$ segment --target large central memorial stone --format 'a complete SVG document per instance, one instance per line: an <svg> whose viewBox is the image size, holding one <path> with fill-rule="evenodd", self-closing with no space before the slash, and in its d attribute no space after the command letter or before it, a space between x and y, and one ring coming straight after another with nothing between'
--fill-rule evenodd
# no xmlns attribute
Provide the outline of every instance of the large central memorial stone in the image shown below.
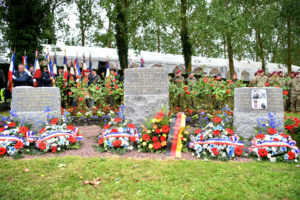
<svg viewBox="0 0 300 200"><path fill-rule="evenodd" d="M284 123L284 114L283 97L283 93L282 88L269 87L263 88L244 88L235 88L234 105L234 126L237 134L241 135L245 138L251 138L254 134L254 129L257 125L257 119L262 117L268 119L268 113L276 113L276 119Z"/></svg>
<svg viewBox="0 0 300 200"><path fill-rule="evenodd" d="M166 69L162 68L133 68L125 70L124 91L124 105L125 109L124 114L126 119L131 120L139 128L145 123L145 119L152 116L164 106L168 109L169 101L169 86L168 73Z"/></svg>
<svg viewBox="0 0 300 200"><path fill-rule="evenodd" d="M12 93L12 97L11 110L15 111L17 115L18 120L22 121L26 124L31 124L31 130L39 132L41 124L47 121L47 116L52 117L52 116L56 117L61 118L61 101L60 92L59 88L53 87L39 87L35 88L35 87L24 86L22 87L17 87L13 88ZM49 112L45 112L46 109Z"/></svg>

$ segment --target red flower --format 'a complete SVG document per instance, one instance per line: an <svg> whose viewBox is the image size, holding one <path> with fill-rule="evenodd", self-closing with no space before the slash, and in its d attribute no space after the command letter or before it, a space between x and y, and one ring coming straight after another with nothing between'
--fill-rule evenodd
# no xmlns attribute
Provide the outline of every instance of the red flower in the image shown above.
<svg viewBox="0 0 300 200"><path fill-rule="evenodd" d="M230 89L228 89L227 92L228 95L230 93Z"/></svg>
<svg viewBox="0 0 300 200"><path fill-rule="evenodd" d="M215 123L221 123L222 119L219 117L214 117L213 120Z"/></svg>
<svg viewBox="0 0 300 200"><path fill-rule="evenodd" d="M267 150L263 148L264 149L259 149L258 153L260 156L261 157L266 157L268 155L268 151Z"/></svg>
<svg viewBox="0 0 300 200"><path fill-rule="evenodd" d="M12 123L8 124L8 127L12 127L16 126L16 123L14 122L10 122Z"/></svg>
<svg viewBox="0 0 300 200"><path fill-rule="evenodd" d="M79 102L83 101L83 99L84 98L80 97L78 99Z"/></svg>
<svg viewBox="0 0 300 200"><path fill-rule="evenodd" d="M203 131L201 129L197 129L195 132L196 136L197 135Z"/></svg>
<svg viewBox="0 0 300 200"><path fill-rule="evenodd" d="M295 153L291 151L289 151L288 154L288 159L291 160L295 159Z"/></svg>
<svg viewBox="0 0 300 200"><path fill-rule="evenodd" d="M116 140L112 143L114 147L119 148L121 146L122 142L120 140Z"/></svg>
<svg viewBox="0 0 300 200"><path fill-rule="evenodd" d="M279 86L277 85L274 87L279 88Z"/></svg>
<svg viewBox="0 0 300 200"><path fill-rule="evenodd" d="M23 126L19 128L19 133L26 134L28 130L28 128L24 126Z"/></svg>
<svg viewBox="0 0 300 200"><path fill-rule="evenodd" d="M71 96L72 94L72 92L68 92L68 95Z"/></svg>
<svg viewBox="0 0 300 200"><path fill-rule="evenodd" d="M101 88L98 86L97 85L96 90L99 90Z"/></svg>
<svg viewBox="0 0 300 200"><path fill-rule="evenodd" d="M150 136L148 134L144 134L146 135L143 135L143 140L145 141L149 141L150 140Z"/></svg>
<svg viewBox="0 0 300 200"><path fill-rule="evenodd" d="M103 144L104 142L104 138L100 138L102 139L99 139L98 144L99 146Z"/></svg>
<svg viewBox="0 0 300 200"><path fill-rule="evenodd" d="M58 118L55 118L51 120L50 123L51 124L53 125L58 123Z"/></svg>
<svg viewBox="0 0 300 200"><path fill-rule="evenodd" d="M161 148L161 143L160 142L156 142L153 144L153 148L156 150Z"/></svg>
<svg viewBox="0 0 300 200"><path fill-rule="evenodd" d="M238 148L235 148L235 153L237 156L241 156L243 152L241 148L240 147L236 147Z"/></svg>
<svg viewBox="0 0 300 200"><path fill-rule="evenodd" d="M216 157L219 153L218 150L218 149L214 147L214 148L211 149L211 150Z"/></svg>
<svg viewBox="0 0 300 200"><path fill-rule="evenodd" d="M2 147L1 149L0 147L0 155L4 155L6 152L6 148Z"/></svg>
<svg viewBox="0 0 300 200"><path fill-rule="evenodd" d="M52 153L56 153L57 148L55 147L57 146L52 146L51 151Z"/></svg>
<svg viewBox="0 0 300 200"><path fill-rule="evenodd" d="M163 125L162 128L162 132L165 133L169 133L170 127L166 125Z"/></svg>
<svg viewBox="0 0 300 200"><path fill-rule="evenodd" d="M212 85L211 83L211 87L214 87L213 83Z"/></svg>
<svg viewBox="0 0 300 200"><path fill-rule="evenodd" d="M268 87L269 85L269 83L265 83L265 86Z"/></svg>
<svg viewBox="0 0 300 200"><path fill-rule="evenodd" d="M159 119L163 119L163 118L165 114L166 113L161 112L157 112L155 116L154 117L154 118Z"/></svg>
<svg viewBox="0 0 300 200"><path fill-rule="evenodd" d="M112 128L111 133L118 132L118 130L117 129L113 129Z"/></svg>
<svg viewBox="0 0 300 200"><path fill-rule="evenodd" d="M114 89L118 89L118 85L113 86L116 88Z"/></svg>
<svg viewBox="0 0 300 200"><path fill-rule="evenodd" d="M273 128L269 128L268 131L269 134L272 135L277 133L277 130Z"/></svg>
<svg viewBox="0 0 300 200"><path fill-rule="evenodd" d="M185 86L184 85L184 90L187 90L189 88Z"/></svg>
<svg viewBox="0 0 300 200"><path fill-rule="evenodd" d="M71 135L68 139L69 142L73 143L77 142L77 139L72 136Z"/></svg>
<svg viewBox="0 0 300 200"><path fill-rule="evenodd" d="M128 123L127 128L135 128L135 125L133 124L129 124Z"/></svg>
<svg viewBox="0 0 300 200"><path fill-rule="evenodd" d="M75 130L75 126L72 125L68 125L67 128L67 130L71 130L74 131Z"/></svg>
<svg viewBox="0 0 300 200"><path fill-rule="evenodd" d="M136 137L132 136L128 139L130 139L130 141L135 142L137 141Z"/></svg>
<svg viewBox="0 0 300 200"><path fill-rule="evenodd" d="M114 76L117 76L117 74L118 73L114 72Z"/></svg>
<svg viewBox="0 0 300 200"><path fill-rule="evenodd" d="M113 78L113 82L116 82L115 78L114 80Z"/></svg>
<svg viewBox="0 0 300 200"><path fill-rule="evenodd" d="M102 128L107 129L108 129L112 126L109 124L106 125Z"/></svg>
<svg viewBox="0 0 300 200"><path fill-rule="evenodd" d="M153 135L152 140L153 142L157 142L158 141L158 137L154 136Z"/></svg>
<svg viewBox="0 0 300 200"><path fill-rule="evenodd" d="M6 129L3 127L2 127L0 128L0 132L2 132Z"/></svg>
<svg viewBox="0 0 300 200"><path fill-rule="evenodd" d="M280 135L285 138L287 139L289 136L290 135L286 135L282 133Z"/></svg>
<svg viewBox="0 0 300 200"><path fill-rule="evenodd" d="M161 132L160 129L156 129L155 132L158 134Z"/></svg>
<svg viewBox="0 0 300 200"><path fill-rule="evenodd" d="M205 83L209 80L206 78L204 78L203 81Z"/></svg>
<svg viewBox="0 0 300 200"><path fill-rule="evenodd" d="M234 136L234 131L232 129L226 128L226 130L228 133L228 134L232 136L233 134Z"/></svg>
<svg viewBox="0 0 300 200"><path fill-rule="evenodd" d="M47 146L46 143L42 142L39 144L39 149L42 150L46 149Z"/></svg>
<svg viewBox="0 0 300 200"><path fill-rule="evenodd" d="M45 132L46 130L45 126L44 128L43 128L38 132L41 134Z"/></svg>
<svg viewBox="0 0 300 200"><path fill-rule="evenodd" d="M265 138L265 135L263 134L257 134L256 137L257 139L261 139Z"/></svg>
<svg viewBox="0 0 300 200"><path fill-rule="evenodd" d="M166 137L165 136L161 136L160 138L161 142L166 141Z"/></svg>
<svg viewBox="0 0 300 200"><path fill-rule="evenodd" d="M118 123L121 122L121 118L116 118L115 117L114 122Z"/></svg>
<svg viewBox="0 0 300 200"><path fill-rule="evenodd" d="M283 93L286 97L288 95L288 91L286 90L284 90Z"/></svg>
<svg viewBox="0 0 300 200"><path fill-rule="evenodd" d="M24 144L20 141L18 141L15 145L16 150L17 149L19 149L23 148Z"/></svg>
<svg viewBox="0 0 300 200"><path fill-rule="evenodd" d="M219 130L215 130L213 133L213 135L217 136L220 135L220 131Z"/></svg>
<svg viewBox="0 0 300 200"><path fill-rule="evenodd" d="M186 94L190 95L190 91L186 91L185 90Z"/></svg>
<svg viewBox="0 0 300 200"><path fill-rule="evenodd" d="M201 134L200 137L200 141L203 141L203 134Z"/></svg>

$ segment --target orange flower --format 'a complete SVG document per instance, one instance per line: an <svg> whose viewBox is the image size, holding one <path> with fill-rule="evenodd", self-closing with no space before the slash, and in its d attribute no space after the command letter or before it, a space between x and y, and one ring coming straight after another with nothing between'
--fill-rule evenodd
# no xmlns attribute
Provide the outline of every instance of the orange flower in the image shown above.
<svg viewBox="0 0 300 200"><path fill-rule="evenodd" d="M286 90L284 90L283 93L286 97L288 95L288 91Z"/></svg>
<svg viewBox="0 0 300 200"><path fill-rule="evenodd" d="M157 129L158 127L155 123L153 126L153 129Z"/></svg>
<svg viewBox="0 0 300 200"><path fill-rule="evenodd" d="M265 83L265 86L268 87L269 85L269 83Z"/></svg>

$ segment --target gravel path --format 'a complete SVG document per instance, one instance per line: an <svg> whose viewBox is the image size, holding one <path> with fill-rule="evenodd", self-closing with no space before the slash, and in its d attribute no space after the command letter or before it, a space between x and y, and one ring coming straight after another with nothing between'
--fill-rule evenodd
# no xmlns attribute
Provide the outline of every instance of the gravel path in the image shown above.
<svg viewBox="0 0 300 200"><path fill-rule="evenodd" d="M147 153L140 152L134 151L128 152L122 155L114 154L110 152L97 152L93 146L97 144L96 142L96 138L100 133L101 130L99 126L87 126L83 127L78 127L80 128L80 132L83 136L82 145L80 149L76 150L67 150L63 152L54 154L50 153L46 153L41 155L29 155L25 154L24 159L40 158L49 157L57 157L70 156L93 157L104 157L127 158L144 159L151 158L149 159L170 160L178 160L182 159L191 160L196 160L196 158L192 156L191 152L186 153L182 153L182 158L180 158L166 157L165 154ZM240 158L235 161L242 162L252 161L252 159L244 158Z"/></svg>

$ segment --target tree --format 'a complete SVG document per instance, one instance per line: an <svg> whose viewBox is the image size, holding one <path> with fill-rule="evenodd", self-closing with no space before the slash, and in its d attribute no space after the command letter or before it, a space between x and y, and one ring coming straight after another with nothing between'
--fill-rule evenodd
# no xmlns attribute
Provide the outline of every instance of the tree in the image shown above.
<svg viewBox="0 0 300 200"><path fill-rule="evenodd" d="M4 21L5 21L6 27L3 31L4 38L8 43L8 47L11 49L16 49L16 62L20 62L25 50L27 51L28 59L28 63L33 63L36 48L41 49L41 42L44 38L43 33L47 19L47 15L44 13L47 13L48 5L44 1L36 0L24 0L20 1L16 0L4 0L5 8L6 9L2 9L1 14Z"/></svg>
<svg viewBox="0 0 300 200"><path fill-rule="evenodd" d="M81 38L81 46L85 46L86 38L86 31L93 25L94 21L94 16L92 11L93 3L95 1L89 0L75 0L76 5L79 12L79 17L78 15L79 21L79 26Z"/></svg>
<svg viewBox="0 0 300 200"><path fill-rule="evenodd" d="M185 0L181 0L181 38L183 53L184 58L185 62L186 72L191 72L191 64L192 58L191 60L192 52L192 46L189 39L189 35L187 23L187 1Z"/></svg>

